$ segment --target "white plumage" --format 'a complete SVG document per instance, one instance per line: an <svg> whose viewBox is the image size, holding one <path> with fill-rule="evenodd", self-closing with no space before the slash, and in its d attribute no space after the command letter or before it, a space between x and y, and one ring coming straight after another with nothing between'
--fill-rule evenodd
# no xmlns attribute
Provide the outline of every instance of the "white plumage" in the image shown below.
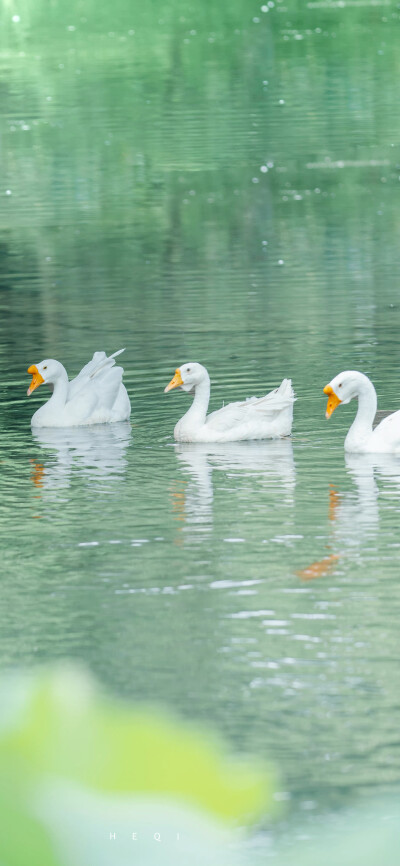
<svg viewBox="0 0 400 866"><path fill-rule="evenodd" d="M73 380L69 381L66 370L61 363L53 359L44 360L40 364L31 366L28 371L32 374L32 381L28 393L28 397L42 382L50 385L53 390L51 398L35 412L31 420L32 426L43 427L65 427L117 422L126 420L130 417L131 407L126 389L122 382L123 368L115 365L115 357L121 353L123 349L108 357L105 352L95 352L92 359Z"/></svg>
<svg viewBox="0 0 400 866"><path fill-rule="evenodd" d="M194 393L193 403L188 411L175 426L174 434L176 441L187 442L222 442L257 439L276 438L290 435L292 426L293 406L295 398L290 379L284 379L280 386L261 398L251 397L242 402L231 403L207 415L210 392L210 380L206 368L197 363L187 363L177 369L174 377L165 389L166 392L178 387L185 391Z"/></svg>
<svg viewBox="0 0 400 866"><path fill-rule="evenodd" d="M358 397L358 411L345 440L345 448L347 452L362 453L389 453L400 454L400 410L385 417L373 430L373 424L377 407L377 396L374 386L367 376L358 371L345 371L337 375L323 390L328 396L326 415L328 419L340 403L347 404L353 398Z"/></svg>

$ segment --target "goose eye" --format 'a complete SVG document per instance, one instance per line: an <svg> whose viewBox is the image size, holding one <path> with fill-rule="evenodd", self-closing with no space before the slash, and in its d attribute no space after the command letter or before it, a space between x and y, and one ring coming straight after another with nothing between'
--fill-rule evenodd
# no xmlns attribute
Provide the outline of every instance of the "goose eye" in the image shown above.
<svg viewBox="0 0 400 866"><path fill-rule="evenodd" d="M188 367L186 372L189 373L191 372L191 369L192 368Z"/></svg>
<svg viewBox="0 0 400 866"><path fill-rule="evenodd" d="M45 370L47 370L47 365L42 368Z"/></svg>
<svg viewBox="0 0 400 866"><path fill-rule="evenodd" d="M342 383L339 383L339 386L337 387L341 388L342 387Z"/></svg>

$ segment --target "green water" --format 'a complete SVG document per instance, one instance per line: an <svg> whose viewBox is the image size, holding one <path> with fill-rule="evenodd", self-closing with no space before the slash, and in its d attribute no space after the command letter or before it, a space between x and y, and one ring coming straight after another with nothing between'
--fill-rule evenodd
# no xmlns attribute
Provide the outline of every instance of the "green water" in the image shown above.
<svg viewBox="0 0 400 866"><path fill-rule="evenodd" d="M159 701L218 729L238 749L268 757L280 767L282 796L292 817L316 815L354 804L363 795L398 789L400 770L398 641L400 460L346 462L342 445L355 406L340 407L328 424L322 387L343 368L361 369L375 381L380 408L398 409L400 298L399 208L400 152L398 6L392 2L278 3L263 7L249 1L112 4L10 0L1 9L0 100L1 109L0 254L1 522L0 665L4 667L70 657L83 660L118 695ZM182 393L162 394L178 363L195 359L208 366L212 381L211 406L265 392L290 375L297 393L292 442L175 447L171 431L191 399ZM132 425L32 434L29 419L44 397L42 388L27 400L28 365L55 356L74 375L96 350L114 351L124 346L125 379L132 401Z"/></svg>

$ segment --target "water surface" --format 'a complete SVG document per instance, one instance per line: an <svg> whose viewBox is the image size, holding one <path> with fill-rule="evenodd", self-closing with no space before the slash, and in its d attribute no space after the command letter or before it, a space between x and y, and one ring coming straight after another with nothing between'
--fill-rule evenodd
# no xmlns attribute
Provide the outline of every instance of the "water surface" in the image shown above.
<svg viewBox="0 0 400 866"><path fill-rule="evenodd" d="M102 11L92 2L49 5L26 0L17 14L8 3L1 12L4 40L0 57L2 170L0 190L1 544L2 551L0 661L2 667L72 657L86 662L115 693L136 699L157 700L216 727L237 749L272 758L280 768L282 793L294 815L312 815L354 804L360 796L398 787L400 769L398 671L400 460L345 459L342 443L356 407L341 407L325 422L323 387L340 369L359 368L374 379L381 409L398 409L399 331L399 149L397 5L390 3L269 3L263 7L240 0L220 4L171 1L161 13L156 3L134 11L121 1ZM298 396L292 441L200 446L175 446L171 431L191 399L182 393L162 394L177 364L196 359L208 367L212 382L211 406L265 392L290 375ZM132 424L88 430L30 432L30 417L45 396L41 388L28 402L26 367L46 357L56 357L75 375L95 350L114 351L125 346L125 380L133 402Z"/></svg>

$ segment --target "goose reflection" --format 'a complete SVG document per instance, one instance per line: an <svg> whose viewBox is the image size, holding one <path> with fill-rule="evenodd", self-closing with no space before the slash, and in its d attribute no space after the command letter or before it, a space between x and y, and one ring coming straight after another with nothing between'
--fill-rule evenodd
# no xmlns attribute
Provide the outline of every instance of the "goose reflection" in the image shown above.
<svg viewBox="0 0 400 866"><path fill-rule="evenodd" d="M384 494L398 497L400 493L400 458L392 454L360 454L346 453L345 457L346 469L354 485L353 490L341 492L331 485L329 496L329 517L332 524L331 540L329 544L330 553L321 560L312 563L296 574L303 580L310 580L330 574L335 568L339 560L344 558L359 559L368 544L370 552L378 534L380 517L379 508L379 496L383 492L377 480L385 482Z"/></svg>
<svg viewBox="0 0 400 866"><path fill-rule="evenodd" d="M256 484L273 488L275 496L278 486L280 499L292 505L295 485L295 469L292 444L290 440L283 439L274 441L237 442L225 443L181 443L175 447L176 456L182 468L190 477L179 485L179 490L175 488L173 493L174 501L174 509L180 519L189 524L197 524L197 531L207 532L207 527L211 528L213 513L213 472L220 470L226 473L226 478L233 479L245 476L249 479L253 479Z"/></svg>
<svg viewBox="0 0 400 866"><path fill-rule="evenodd" d="M369 535L375 533L379 522L379 515L378 498L379 490L375 477L375 462L372 455L366 454L346 454L345 458L346 468L355 486L355 490L341 495L338 502L337 513L334 518L337 522L338 531L340 535L349 545L357 545Z"/></svg>
<svg viewBox="0 0 400 866"><path fill-rule="evenodd" d="M353 521L353 527L349 529L350 537L356 535L360 537L376 533L379 522L379 498L381 494L398 497L400 493L400 456L389 454L346 454L346 467L357 488L357 498L356 507L351 509L347 516L348 521ZM342 519L346 516L343 510ZM383 481L383 485L377 483Z"/></svg>
<svg viewBox="0 0 400 866"><path fill-rule="evenodd" d="M70 487L72 476L80 475L90 479L120 477L124 472L127 464L126 453L131 437L131 426L128 421L109 425L99 425L95 427L55 428L37 428L32 432L34 442L46 453L41 460L32 460L31 478L35 487L44 489Z"/></svg>

